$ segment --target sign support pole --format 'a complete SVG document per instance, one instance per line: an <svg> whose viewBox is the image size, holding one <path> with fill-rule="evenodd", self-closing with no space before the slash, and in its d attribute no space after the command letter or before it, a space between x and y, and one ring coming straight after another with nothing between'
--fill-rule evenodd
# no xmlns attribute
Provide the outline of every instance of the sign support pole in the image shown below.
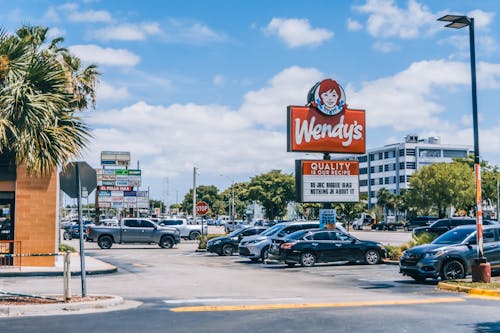
<svg viewBox="0 0 500 333"><path fill-rule="evenodd" d="M76 176L77 194L78 217L79 225L80 256L81 270L81 279L82 297L86 297L87 293L86 288L86 279L85 256L84 246L83 231L82 210L81 199L81 182L80 177L79 162L76 162L75 169Z"/></svg>

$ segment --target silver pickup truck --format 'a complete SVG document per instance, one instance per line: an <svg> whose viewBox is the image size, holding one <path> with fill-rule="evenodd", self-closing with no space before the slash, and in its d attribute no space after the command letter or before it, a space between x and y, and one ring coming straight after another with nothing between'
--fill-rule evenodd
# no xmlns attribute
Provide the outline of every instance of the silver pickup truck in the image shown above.
<svg viewBox="0 0 500 333"><path fill-rule="evenodd" d="M156 243L163 248L171 248L176 244L180 242L180 233L177 229L159 226L154 222L145 218L123 218L117 226L99 226L101 225L89 226L87 229L87 241L96 241L100 248L105 249L110 249L113 243Z"/></svg>

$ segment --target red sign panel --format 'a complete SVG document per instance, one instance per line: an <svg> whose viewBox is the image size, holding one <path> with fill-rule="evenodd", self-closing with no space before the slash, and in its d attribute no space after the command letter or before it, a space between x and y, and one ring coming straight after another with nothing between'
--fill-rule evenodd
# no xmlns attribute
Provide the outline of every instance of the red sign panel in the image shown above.
<svg viewBox="0 0 500 333"><path fill-rule="evenodd" d="M132 191L133 189L133 187L131 186L99 186L96 188L100 191L102 190L111 191Z"/></svg>
<svg viewBox="0 0 500 333"><path fill-rule="evenodd" d="M203 201L199 201L196 205L196 211L197 215L198 215L202 216L207 214L209 209L209 205L207 203Z"/></svg>
<svg viewBox="0 0 500 333"><path fill-rule="evenodd" d="M336 153L365 153L366 149L365 110L360 110L347 109L334 115L326 115L320 112L315 107L301 106L288 106L287 111L288 136L287 139L288 152L313 152Z"/></svg>

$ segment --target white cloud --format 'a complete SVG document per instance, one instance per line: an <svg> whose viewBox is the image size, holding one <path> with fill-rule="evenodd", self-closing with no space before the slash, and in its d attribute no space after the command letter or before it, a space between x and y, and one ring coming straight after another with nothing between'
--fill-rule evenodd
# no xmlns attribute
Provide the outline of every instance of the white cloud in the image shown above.
<svg viewBox="0 0 500 333"><path fill-rule="evenodd" d="M70 12L68 16L68 20L72 22L107 22L111 21L111 16L108 11L99 10L97 11L93 10L89 10L87 11L77 12L79 11Z"/></svg>
<svg viewBox="0 0 500 333"><path fill-rule="evenodd" d="M393 43L389 42L384 42L378 41L373 44L373 48L378 51L384 53L389 53L399 48L398 47L398 46Z"/></svg>
<svg viewBox="0 0 500 333"><path fill-rule="evenodd" d="M127 87L123 86L119 87L116 87L102 80L96 90L97 94L97 101L104 100L122 100L127 99L130 95Z"/></svg>
<svg viewBox="0 0 500 333"><path fill-rule="evenodd" d="M326 29L312 27L307 19L289 19L273 18L270 22L264 29L265 32L269 34L278 36L288 47L313 46L317 46L332 38L334 33Z"/></svg>
<svg viewBox="0 0 500 333"><path fill-rule="evenodd" d="M136 55L129 51L123 49L103 48L99 46L95 45L75 45L70 47L69 46L69 50L81 59L86 62L98 64L102 65L117 66L128 66L126 67L134 66L140 61L140 57Z"/></svg>
<svg viewBox="0 0 500 333"><path fill-rule="evenodd" d="M166 42L170 42L194 44L202 44L216 42L224 42L227 38L224 34L216 32L208 26L202 23L183 21L176 19L171 19L165 24L163 37Z"/></svg>
<svg viewBox="0 0 500 333"><path fill-rule="evenodd" d="M66 33L66 31L58 28L56 27L52 27L54 28L50 28L47 33L47 38L50 39L61 37L63 37Z"/></svg>
<svg viewBox="0 0 500 333"><path fill-rule="evenodd" d="M411 39L419 37L437 29L435 15L429 10L427 6L420 4L414 0L409 0L406 8L398 8L393 0L368 0L365 5L353 7L360 12L370 14L366 24L367 29L370 34L375 37L398 37L404 39Z"/></svg>
<svg viewBox="0 0 500 333"><path fill-rule="evenodd" d="M245 94L243 103L240 109L241 115L258 124L267 128L273 128L283 130L286 125L286 107L289 105L306 105L306 101L307 93L314 83L323 79L323 74L316 69L312 68L303 68L295 66L286 69L274 76L266 87L256 91L251 91Z"/></svg>
<svg viewBox="0 0 500 333"><path fill-rule="evenodd" d="M127 24L115 25L94 31L92 34L93 37L102 41L117 40L131 41L144 40L146 39L148 35L153 35L158 34L161 32L159 24L155 22L147 22L149 23L133 24Z"/></svg>
<svg viewBox="0 0 500 333"><path fill-rule="evenodd" d="M357 31L362 29L363 27L363 26L360 22L350 18L348 18L347 23L347 29L350 31Z"/></svg>
<svg viewBox="0 0 500 333"><path fill-rule="evenodd" d="M215 75L213 79L213 84L216 86L220 86L224 85L224 84L226 80L224 76L219 74L217 75Z"/></svg>
<svg viewBox="0 0 500 333"><path fill-rule="evenodd" d="M480 30L482 29L487 30L493 21L495 14L496 13L490 12L485 12L481 10L477 9L472 11L467 14L468 17L470 17L474 18L474 26L475 28Z"/></svg>

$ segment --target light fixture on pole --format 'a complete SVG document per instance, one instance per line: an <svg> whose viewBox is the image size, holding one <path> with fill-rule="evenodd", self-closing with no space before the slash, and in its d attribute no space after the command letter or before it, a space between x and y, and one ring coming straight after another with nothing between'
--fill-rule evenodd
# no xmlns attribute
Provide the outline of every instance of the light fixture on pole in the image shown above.
<svg viewBox="0 0 500 333"><path fill-rule="evenodd" d="M444 27L459 29L469 25L470 58L471 72L472 104L473 118L474 146L474 163L476 190L476 216L477 238L477 257L474 262L472 269L472 277L473 281L482 282L490 282L491 276L491 270L490 265L484 255L483 239L482 220L482 208L481 185L481 174L479 148L478 122L477 107L476 69L475 60L474 20L474 18L461 15L446 15L438 19L438 21L450 22Z"/></svg>

